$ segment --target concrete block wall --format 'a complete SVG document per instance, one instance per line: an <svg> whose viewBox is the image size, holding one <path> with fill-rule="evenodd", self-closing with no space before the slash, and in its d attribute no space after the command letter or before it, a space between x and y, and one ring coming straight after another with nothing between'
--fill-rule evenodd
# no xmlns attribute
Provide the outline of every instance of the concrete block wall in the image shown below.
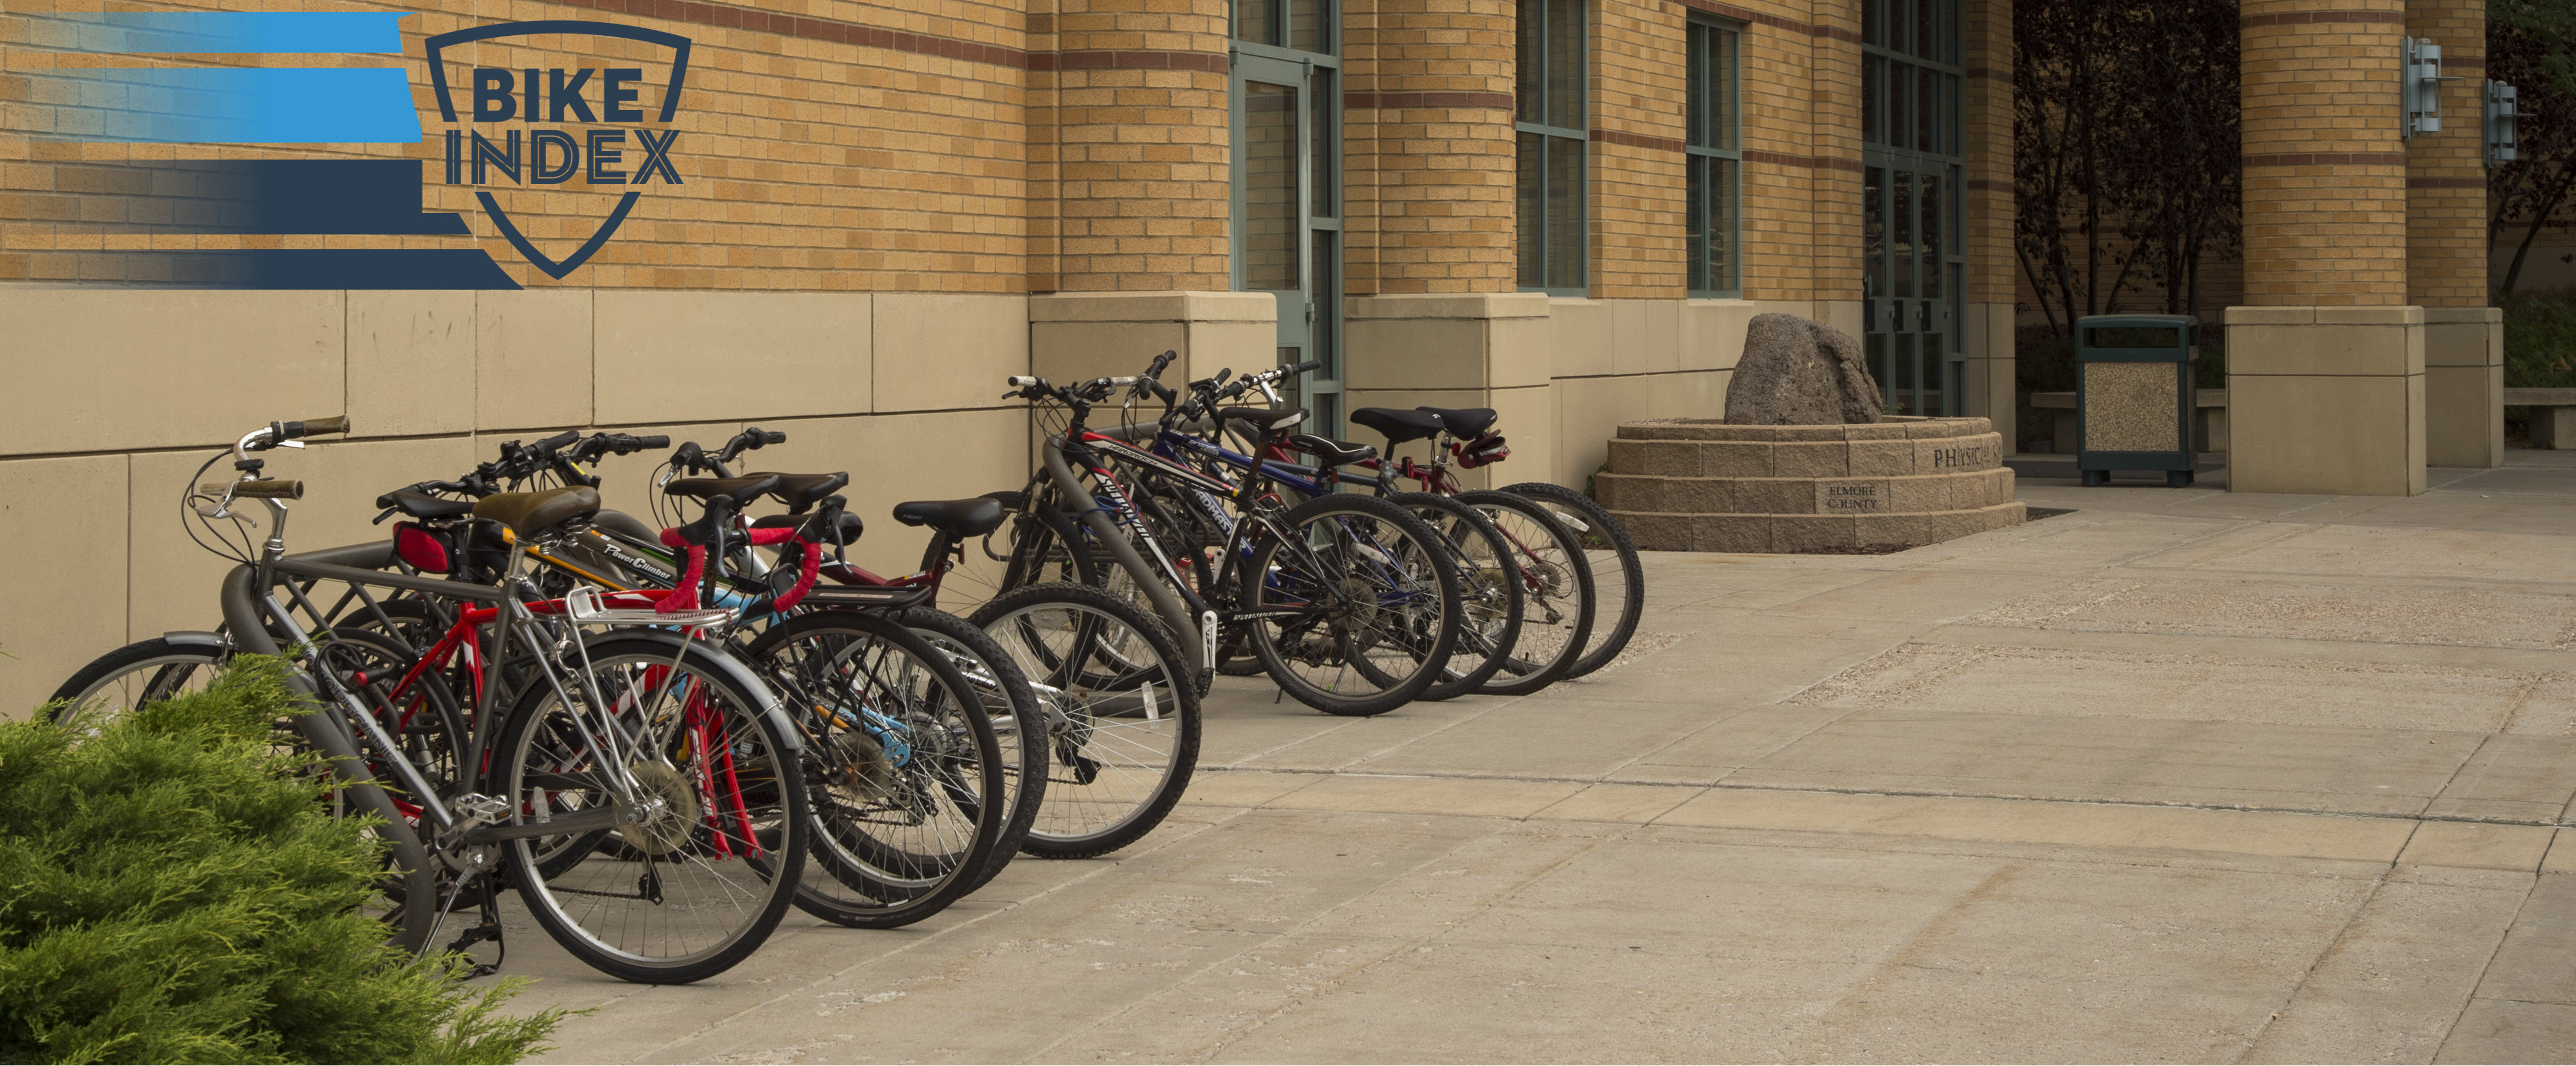
<svg viewBox="0 0 2576 1066"><path fill-rule="evenodd" d="M1003 377L1030 369L1029 299L1003 295L552 291L470 293L162 291L0 288L0 336L9 336L14 387L0 394L0 540L16 555L0 605L0 713L23 714L81 665L118 645L173 629L213 628L216 584L228 564L194 546L181 523L180 498L202 462L267 421L348 413L355 433L270 455L270 474L307 482L287 529L290 551L359 542L387 535L370 523L377 494L418 480L454 477L495 454L497 443L580 428L662 433L712 446L750 424L789 433L789 443L756 455L747 468L852 471L851 508L869 523L853 558L880 572L908 572L918 561L922 535L885 518L892 503L1017 487L1029 473L1025 407L997 399ZM651 457L639 455L601 463L609 505L649 517Z"/></svg>

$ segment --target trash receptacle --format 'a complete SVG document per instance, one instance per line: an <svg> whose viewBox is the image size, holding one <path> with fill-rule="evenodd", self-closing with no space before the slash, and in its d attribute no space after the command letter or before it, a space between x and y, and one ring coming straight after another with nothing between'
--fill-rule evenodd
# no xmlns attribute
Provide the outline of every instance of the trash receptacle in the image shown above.
<svg viewBox="0 0 2576 1066"><path fill-rule="evenodd" d="M2170 488L2192 484L2194 467L2192 423L2196 401L2193 364L2198 338L2198 320L2188 315L2111 315L2083 317L2076 322L2079 439L2076 462L2085 486L2106 485L2112 470L2163 471Z"/></svg>

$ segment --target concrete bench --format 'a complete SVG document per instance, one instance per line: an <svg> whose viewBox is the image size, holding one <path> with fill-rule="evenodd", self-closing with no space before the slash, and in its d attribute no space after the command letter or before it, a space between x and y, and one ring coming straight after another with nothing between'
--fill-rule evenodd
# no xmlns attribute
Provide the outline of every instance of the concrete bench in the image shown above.
<svg viewBox="0 0 2576 1066"><path fill-rule="evenodd" d="M2508 407L2520 406L2530 408L2529 439L2533 448L2576 448L2576 388L2508 388L2503 391L2503 404Z"/></svg>
<svg viewBox="0 0 2576 1066"><path fill-rule="evenodd" d="M2201 389L2196 391L2196 415L2193 425L2194 447L2198 453L2225 453L2228 445L2228 392L2224 389ZM2056 453L2073 454L2079 434L2077 392L2036 392L2030 395L2033 408L2052 411L2054 418L2052 445ZM2571 443L2576 443L2576 426L2571 426ZM2525 390L2530 391L2564 391L2576 395L2576 390Z"/></svg>

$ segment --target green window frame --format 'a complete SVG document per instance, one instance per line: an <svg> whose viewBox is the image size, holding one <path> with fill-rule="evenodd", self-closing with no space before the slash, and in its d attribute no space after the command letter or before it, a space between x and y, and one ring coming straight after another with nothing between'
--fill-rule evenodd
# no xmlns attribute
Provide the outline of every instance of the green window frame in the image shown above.
<svg viewBox="0 0 2576 1066"><path fill-rule="evenodd" d="M1685 140L1686 194L1688 198L1687 293L1694 298L1736 298L1742 291L1741 234L1741 108L1739 63L1740 27L1694 16L1687 25L1687 136Z"/></svg>
<svg viewBox="0 0 2576 1066"><path fill-rule="evenodd" d="M1518 283L1522 290L1566 296L1588 296L1588 168L1589 158L1587 6L1585 0L1520 0L1517 34L1518 91L1516 97Z"/></svg>

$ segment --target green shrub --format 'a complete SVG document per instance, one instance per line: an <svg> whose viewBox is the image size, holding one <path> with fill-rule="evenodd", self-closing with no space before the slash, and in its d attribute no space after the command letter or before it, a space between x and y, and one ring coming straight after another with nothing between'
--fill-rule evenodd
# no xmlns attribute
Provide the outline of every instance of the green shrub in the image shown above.
<svg viewBox="0 0 2576 1066"><path fill-rule="evenodd" d="M2500 302L2504 313L2505 385L2511 388L2576 387L2576 288L2550 291L2529 291L2505 295Z"/></svg>
<svg viewBox="0 0 2576 1066"><path fill-rule="evenodd" d="M383 945L385 927L354 909L369 896L381 859L362 822L330 818L300 760L272 749L273 723L293 705L279 662L257 658L235 665L208 690L129 713L91 733L34 722L0 723L0 1062L511 1062L536 1050L561 1017L556 1011L518 1020L496 1013L518 984L506 981L477 993L462 987L452 962L410 963Z"/></svg>

